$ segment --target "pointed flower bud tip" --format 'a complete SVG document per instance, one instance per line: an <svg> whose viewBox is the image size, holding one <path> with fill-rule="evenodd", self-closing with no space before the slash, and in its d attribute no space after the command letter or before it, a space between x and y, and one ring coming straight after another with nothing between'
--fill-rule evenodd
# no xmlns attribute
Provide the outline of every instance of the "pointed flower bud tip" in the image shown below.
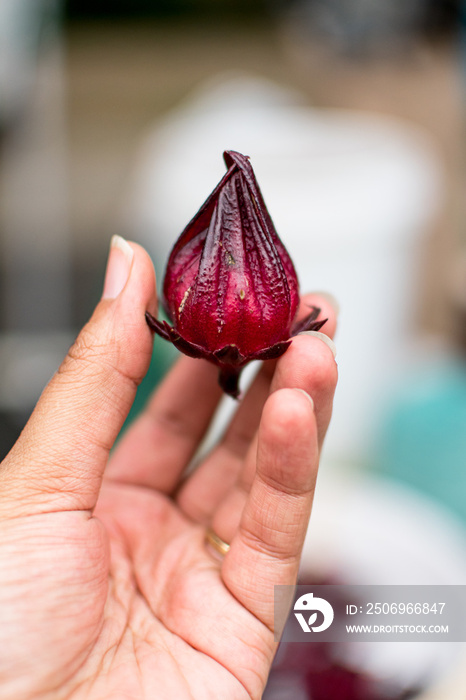
<svg viewBox="0 0 466 700"><path fill-rule="evenodd" d="M219 382L225 392L235 398L239 396L238 380L242 368L252 360L274 359L283 354L291 342L291 337L305 330L318 330L326 321L317 320L320 310L313 306L306 318L296 321L299 302L299 286L294 266L272 223L248 157L234 151L225 151L224 156L227 172L175 243L168 260L163 287L163 302L171 324L156 319L147 312L146 319L151 329L190 357L206 359L219 367Z"/></svg>

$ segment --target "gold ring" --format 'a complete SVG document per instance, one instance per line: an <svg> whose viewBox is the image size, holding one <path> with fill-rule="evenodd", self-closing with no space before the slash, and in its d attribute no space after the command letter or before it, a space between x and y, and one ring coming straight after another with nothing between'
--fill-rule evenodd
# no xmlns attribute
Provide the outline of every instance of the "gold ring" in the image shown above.
<svg viewBox="0 0 466 700"><path fill-rule="evenodd" d="M230 545L224 541L209 527L206 532L206 542L209 547L217 554L215 555L220 555L220 557L224 557L229 550L230 549Z"/></svg>

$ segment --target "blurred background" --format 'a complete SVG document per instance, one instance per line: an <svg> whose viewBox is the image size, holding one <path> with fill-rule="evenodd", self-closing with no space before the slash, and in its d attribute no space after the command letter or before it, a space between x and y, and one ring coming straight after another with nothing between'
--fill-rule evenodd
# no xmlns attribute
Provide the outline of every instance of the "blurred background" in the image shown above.
<svg viewBox="0 0 466 700"><path fill-rule="evenodd" d="M360 583L466 584L466 212L465 208L466 4L457 0L190 0L0 0L0 458L13 444L40 393L100 296L110 236L117 232L148 247L160 278L172 243L224 173L222 150L233 149L249 154L273 219L296 264L303 290L327 290L338 298L341 308L337 345L340 380L333 419L322 461L315 511L307 543L303 576ZM367 653L343 661L327 650L308 679L276 667L266 698L349 698L413 697L428 685L431 697L460 698L465 679L456 679L459 649L445 645L428 653L403 649L396 655ZM174 358L172 347L156 339L156 359L138 395L133 416Z"/></svg>

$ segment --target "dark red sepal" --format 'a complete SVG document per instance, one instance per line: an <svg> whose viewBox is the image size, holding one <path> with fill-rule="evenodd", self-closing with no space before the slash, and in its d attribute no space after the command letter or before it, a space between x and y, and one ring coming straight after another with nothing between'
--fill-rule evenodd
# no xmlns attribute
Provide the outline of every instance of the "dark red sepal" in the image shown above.
<svg viewBox="0 0 466 700"><path fill-rule="evenodd" d="M317 331L321 329L328 319L324 319L319 321L316 320L320 313L321 309L315 306L311 306L311 312L303 319L292 326L291 333L292 337L297 335L302 332L309 331Z"/></svg>
<svg viewBox="0 0 466 700"><path fill-rule="evenodd" d="M146 312L145 317L149 328L164 339L170 341L175 347L188 356L198 359L201 358L211 360L211 353L206 352L203 348L182 338L177 331L169 325L166 321L160 322L156 319L148 312Z"/></svg>

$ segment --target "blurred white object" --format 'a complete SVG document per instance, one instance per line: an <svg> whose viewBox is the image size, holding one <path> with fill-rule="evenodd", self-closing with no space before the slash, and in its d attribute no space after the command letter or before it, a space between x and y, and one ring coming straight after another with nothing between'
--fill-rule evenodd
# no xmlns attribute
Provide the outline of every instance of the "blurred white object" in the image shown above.
<svg viewBox="0 0 466 700"><path fill-rule="evenodd" d="M397 371L404 356L416 292L416 270L419 247L438 206L442 188L442 171L434 149L426 135L400 121L366 113L312 109L302 104L299 95L261 79L227 76L202 88L185 104L173 112L145 138L136 161L134 189L125 213L127 233L136 237L152 252L159 274L174 241L225 172L221 152L232 149L249 155L274 223L295 263L303 291L327 290L337 297L342 307L337 340L340 381L326 451L334 459L358 459L365 449L383 386Z"/></svg>
<svg viewBox="0 0 466 700"><path fill-rule="evenodd" d="M462 523L434 501L399 483L378 477L337 472L330 474L323 471L320 475L310 526L303 551L302 569L324 579L357 585L466 585L466 534ZM413 643L401 642L394 643L359 643L347 646L343 651L352 667L383 679L394 679L407 687L428 682L428 686L449 687L463 667L466 654L465 644L449 642ZM462 697L463 686L458 685L455 692L425 696L430 698L443 697L452 700Z"/></svg>
<svg viewBox="0 0 466 700"><path fill-rule="evenodd" d="M386 478L337 469L333 470L321 470L310 525L303 552L303 570L308 566L324 578L337 578L347 584L376 585L466 585L466 532L462 523L445 508L412 488Z"/></svg>

